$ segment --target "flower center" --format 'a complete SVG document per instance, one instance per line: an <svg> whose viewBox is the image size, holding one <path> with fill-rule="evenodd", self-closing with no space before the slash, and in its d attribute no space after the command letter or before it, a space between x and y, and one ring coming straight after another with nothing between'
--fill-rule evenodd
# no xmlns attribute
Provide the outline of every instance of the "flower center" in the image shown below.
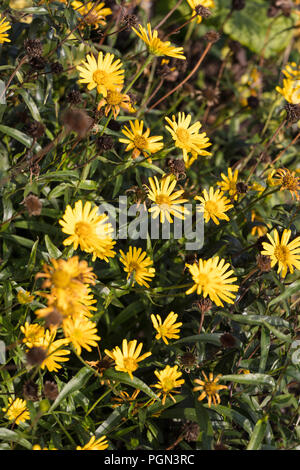
<svg viewBox="0 0 300 470"><path fill-rule="evenodd" d="M106 71L102 70L96 70L93 74L93 80L99 85L109 86L109 75Z"/></svg>
<svg viewBox="0 0 300 470"><path fill-rule="evenodd" d="M188 131L186 129L182 128L178 128L176 132L177 137L182 143L186 144L188 142L190 135Z"/></svg>
<svg viewBox="0 0 300 470"><path fill-rule="evenodd" d="M69 284L71 279L70 274L63 270L58 270L54 272L52 276L52 281L56 288L66 288Z"/></svg>
<svg viewBox="0 0 300 470"><path fill-rule="evenodd" d="M289 190L294 190L298 189L298 178L294 178L293 176L289 175L285 175L282 179L282 186Z"/></svg>
<svg viewBox="0 0 300 470"><path fill-rule="evenodd" d="M162 384L162 388L164 392L167 392L173 389L175 384L174 385L174 380L170 377L166 377L168 378L163 379Z"/></svg>
<svg viewBox="0 0 300 470"><path fill-rule="evenodd" d="M208 395L214 395L218 392L219 386L215 383L207 383L204 385L205 391L207 394Z"/></svg>
<svg viewBox="0 0 300 470"><path fill-rule="evenodd" d="M205 210L211 214L216 214L218 211L218 207L216 203L212 201L208 201L206 202L205 203Z"/></svg>
<svg viewBox="0 0 300 470"><path fill-rule="evenodd" d="M134 137L134 143L135 147L139 149L140 150L145 150L147 147L147 139L142 136L138 135Z"/></svg>
<svg viewBox="0 0 300 470"><path fill-rule="evenodd" d="M198 284L204 287L208 284L208 277L207 275L203 273L199 273L196 280L197 284Z"/></svg>
<svg viewBox="0 0 300 470"><path fill-rule="evenodd" d="M162 194L160 194L156 196L156 203L159 205L163 205L170 206L170 200L168 195Z"/></svg>
<svg viewBox="0 0 300 470"><path fill-rule="evenodd" d="M289 250L286 246L280 245L279 245L275 248L274 253L275 257L280 261L283 263L286 263L289 254Z"/></svg>
<svg viewBox="0 0 300 470"><path fill-rule="evenodd" d="M85 222L77 222L75 226L75 234L79 237L84 238L90 235L91 233L91 228L89 224Z"/></svg>
<svg viewBox="0 0 300 470"><path fill-rule="evenodd" d="M106 100L108 104L113 106L120 105L122 102L123 98L122 94L117 91L108 91Z"/></svg>
<svg viewBox="0 0 300 470"><path fill-rule="evenodd" d="M127 371L133 372L134 371L138 368L138 365L135 359L131 357L128 357L123 359L124 367Z"/></svg>

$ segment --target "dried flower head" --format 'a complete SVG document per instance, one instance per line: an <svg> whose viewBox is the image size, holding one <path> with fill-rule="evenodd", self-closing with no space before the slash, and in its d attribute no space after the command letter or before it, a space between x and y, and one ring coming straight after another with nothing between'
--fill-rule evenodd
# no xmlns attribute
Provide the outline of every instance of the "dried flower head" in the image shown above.
<svg viewBox="0 0 300 470"><path fill-rule="evenodd" d="M221 35L216 31L210 30L212 31L208 31L204 36L204 39L209 42L214 43L218 41L220 39Z"/></svg>
<svg viewBox="0 0 300 470"><path fill-rule="evenodd" d="M41 365L46 358L47 356L47 351L44 347L38 346L34 346L27 351L26 356L27 363L32 366Z"/></svg>
<svg viewBox="0 0 300 470"><path fill-rule="evenodd" d="M51 62L50 69L51 67L51 72L54 74L60 74L63 70L63 65L58 62L53 62L52 64Z"/></svg>
<svg viewBox="0 0 300 470"><path fill-rule="evenodd" d="M236 340L234 336L232 334L228 333L223 333L225 334L221 335L220 340L221 343L224 348L232 348L236 346Z"/></svg>
<svg viewBox="0 0 300 470"><path fill-rule="evenodd" d="M93 126L93 120L84 110L77 108L69 108L64 112L62 119L63 123L69 132L74 132L78 134L78 137L83 138Z"/></svg>
<svg viewBox="0 0 300 470"><path fill-rule="evenodd" d="M37 401L39 400L38 389L38 385L34 382L31 380L27 380L23 386L23 395L26 401L27 400L33 401Z"/></svg>
<svg viewBox="0 0 300 470"><path fill-rule="evenodd" d="M262 272L267 272L271 271L271 259L269 256L265 256L260 254L257 256L256 263L257 261L257 266L260 270Z"/></svg>
<svg viewBox="0 0 300 470"><path fill-rule="evenodd" d="M114 140L111 136L105 135L101 136L96 139L96 147L98 151L100 154L114 148Z"/></svg>
<svg viewBox="0 0 300 470"><path fill-rule="evenodd" d="M38 121L32 120L31 122L26 125L26 130L29 135L34 138L39 138L43 136L45 132L45 125Z"/></svg>
<svg viewBox="0 0 300 470"><path fill-rule="evenodd" d="M184 440L186 440L188 442L196 442L199 436L200 430L200 428L198 424L194 422L188 421L182 426L182 433Z"/></svg>
<svg viewBox="0 0 300 470"><path fill-rule="evenodd" d="M25 206L28 212L29 216L37 216L41 214L42 206L42 204L39 198L36 196L32 194L30 194L25 198L23 203Z"/></svg>
<svg viewBox="0 0 300 470"><path fill-rule="evenodd" d="M39 57L42 55L43 51L43 47L41 41L37 39L26 39L24 42L24 48L28 57L30 58Z"/></svg>
<svg viewBox="0 0 300 470"><path fill-rule="evenodd" d="M45 397L53 401L57 398L59 392L58 391L58 387L56 383L52 381L46 381L43 388L43 393Z"/></svg>
<svg viewBox="0 0 300 470"><path fill-rule="evenodd" d="M82 102L82 98L81 94L79 90L71 90L67 97L67 101L71 104L76 105Z"/></svg>

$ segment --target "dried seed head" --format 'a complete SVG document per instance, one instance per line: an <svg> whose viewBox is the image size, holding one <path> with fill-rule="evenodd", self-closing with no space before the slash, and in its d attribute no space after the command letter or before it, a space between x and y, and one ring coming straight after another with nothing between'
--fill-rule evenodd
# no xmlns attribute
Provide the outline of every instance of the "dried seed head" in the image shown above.
<svg viewBox="0 0 300 470"><path fill-rule="evenodd" d="M92 127L94 122L92 118L83 110L78 108L69 108L64 112L62 119L63 123L69 132L76 132L79 138L83 138L89 131Z"/></svg>
<svg viewBox="0 0 300 470"><path fill-rule="evenodd" d="M52 381L46 381L44 385L43 392L44 396L49 399L54 401L57 397L59 392L58 391L58 387L56 383Z"/></svg>
<svg viewBox="0 0 300 470"><path fill-rule="evenodd" d="M250 96L250 98L249 96L247 100L248 106L252 109L256 109L259 105L259 100L258 98L254 96Z"/></svg>
<svg viewBox="0 0 300 470"><path fill-rule="evenodd" d="M270 5L267 11L267 16L271 18L276 16L280 13L280 9L278 8L274 5Z"/></svg>
<svg viewBox="0 0 300 470"><path fill-rule="evenodd" d="M46 358L47 356L47 351L45 348L41 347L33 347L26 352L26 359L28 364L32 366L41 365Z"/></svg>
<svg viewBox="0 0 300 470"><path fill-rule="evenodd" d="M40 122L34 120L27 124L26 126L26 130L29 135L34 138L39 138L43 136L45 132L45 126Z"/></svg>
<svg viewBox="0 0 300 470"><path fill-rule="evenodd" d="M63 317L59 310L55 307L53 307L51 313L48 314L45 318L45 325L47 329L55 328L59 327L62 323Z"/></svg>
<svg viewBox="0 0 300 470"><path fill-rule="evenodd" d="M181 368L185 369L188 372L193 369L197 367L198 367L198 360L197 355L192 352L192 351L189 350L177 357L177 360Z"/></svg>
<svg viewBox="0 0 300 470"><path fill-rule="evenodd" d="M29 63L33 70L39 71L44 69L46 65L46 61L42 56L38 56L36 57L32 57L29 62Z"/></svg>
<svg viewBox="0 0 300 470"><path fill-rule="evenodd" d="M195 11L197 15L202 17L206 19L210 17L208 16L211 16L211 11L207 8L201 5L197 5L196 7L195 5Z"/></svg>
<svg viewBox="0 0 300 470"><path fill-rule="evenodd" d="M23 396L25 400L37 401L39 400L38 393L38 385L36 384L31 380L28 380L23 386Z"/></svg>
<svg viewBox="0 0 300 470"><path fill-rule="evenodd" d="M211 30L213 31L209 31L204 35L204 39L209 42L214 43L218 41L220 39L221 35L216 31Z"/></svg>
<svg viewBox="0 0 300 470"><path fill-rule="evenodd" d="M300 119L300 105L298 104L294 104L288 103L285 105L285 109L287 114L287 120L291 123L295 123L299 121Z"/></svg>
<svg viewBox="0 0 300 470"><path fill-rule="evenodd" d="M207 312L211 309L213 305L210 299L208 298L202 298L193 304L194 307L196 308L203 314Z"/></svg>
<svg viewBox="0 0 300 470"><path fill-rule="evenodd" d="M138 18L134 15L125 15L122 19L122 24L125 24L129 30L132 27L136 27L138 23Z"/></svg>
<svg viewBox="0 0 300 470"><path fill-rule="evenodd" d="M239 194L243 194L247 193L248 189L248 185L246 183L242 182L238 182L236 185L237 191Z"/></svg>
<svg viewBox="0 0 300 470"><path fill-rule="evenodd" d="M275 7L280 9L281 10L283 15L287 17L290 16L292 9L294 6L293 2L289 0L276 0L275 3Z"/></svg>
<svg viewBox="0 0 300 470"><path fill-rule="evenodd" d="M225 333L220 337L220 341L223 347L226 348L231 348L235 347L236 343L236 340L234 336L229 333Z"/></svg>
<svg viewBox="0 0 300 470"><path fill-rule="evenodd" d="M96 141L96 145L97 149L100 154L106 151L110 150L114 148L114 140L111 136L105 135L98 137Z"/></svg>
<svg viewBox="0 0 300 470"><path fill-rule="evenodd" d="M204 97L206 101L208 106L210 107L215 105L218 104L219 100L220 93L219 89L212 86L207 86L202 92L202 96Z"/></svg>
<svg viewBox="0 0 300 470"><path fill-rule="evenodd" d="M38 197L32 194L30 194L24 199L23 203L25 206L28 212L29 216L36 216L41 214L42 206L42 204Z"/></svg>
<svg viewBox="0 0 300 470"><path fill-rule="evenodd" d="M75 104L74 105L78 104L82 101L82 97L80 91L78 90L71 90L67 97L67 101L71 104Z"/></svg>
<svg viewBox="0 0 300 470"><path fill-rule="evenodd" d="M51 66L51 72L54 74L60 74L63 70L63 66L58 62L53 62L55 63L51 63L50 68Z"/></svg>
<svg viewBox="0 0 300 470"><path fill-rule="evenodd" d="M246 1L244 0L232 0L232 10L240 10L244 9L246 5Z"/></svg>
<svg viewBox="0 0 300 470"><path fill-rule="evenodd" d="M39 57L42 55L43 51L43 47L39 39L26 39L24 42L24 48L25 50L27 55L30 59L35 57Z"/></svg>
<svg viewBox="0 0 300 470"><path fill-rule="evenodd" d="M261 272L267 272L271 271L271 258L268 256L263 255L259 254L257 257L256 262L257 260L257 265Z"/></svg>
<svg viewBox="0 0 300 470"><path fill-rule="evenodd" d="M193 442L197 441L199 435L200 429L199 425L197 423L189 421L188 421L183 425L182 429L182 433L185 440L189 442Z"/></svg>
<svg viewBox="0 0 300 470"><path fill-rule="evenodd" d="M179 180L184 179L186 178L185 165L184 161L180 159L173 159L171 158L167 160L167 164L170 172L175 175L176 179Z"/></svg>

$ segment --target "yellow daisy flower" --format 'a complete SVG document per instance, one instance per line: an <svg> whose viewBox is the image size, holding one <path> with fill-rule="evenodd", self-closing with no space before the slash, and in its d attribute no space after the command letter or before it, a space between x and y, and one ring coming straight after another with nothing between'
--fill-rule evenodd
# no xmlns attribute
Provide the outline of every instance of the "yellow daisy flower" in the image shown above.
<svg viewBox="0 0 300 470"><path fill-rule="evenodd" d="M107 449L109 445L105 435L101 437L96 439L95 435L94 437L93 435L90 440L84 447L78 446L77 445L76 450L103 450Z"/></svg>
<svg viewBox="0 0 300 470"><path fill-rule="evenodd" d="M139 26L139 33L133 26L132 29L145 43L148 47L150 53L159 56L167 56L185 60L186 59L183 53L183 47L175 47L171 45L170 41L163 41L158 38L158 34L157 30L152 31L150 23L147 23L147 29L140 25Z"/></svg>
<svg viewBox="0 0 300 470"><path fill-rule="evenodd" d="M207 224L211 218L215 224L219 225L219 219L229 221L229 217L224 213L234 206L230 202L230 200L225 197L223 192L218 189L214 192L214 188L210 187L208 192L205 188L203 191L203 197L197 196L193 199L199 200L202 204L197 208L199 212L204 212L204 219Z"/></svg>
<svg viewBox="0 0 300 470"><path fill-rule="evenodd" d="M149 210L149 212L154 214L152 215L153 219L157 218L160 214L160 222L164 223L166 218L169 223L173 222L171 215L184 221L185 215L189 213L188 211L182 204L188 201L187 199L180 199L180 197L184 192L184 190L180 190L173 192L177 182L176 179L172 179L171 175L167 175L169 176L163 177L159 182L156 176L149 178L150 188L148 186L148 198L155 203Z"/></svg>
<svg viewBox="0 0 300 470"><path fill-rule="evenodd" d="M68 205L62 219L58 221L62 227L63 233L70 235L63 243L66 246L73 244L75 251L80 246L81 250L85 251L93 254L93 261L98 257L108 262L108 257L114 257L115 253L112 249L116 242L112 240L111 235L113 228L111 224L107 222L108 220L108 216L104 214L100 215L97 214L98 210L97 206L91 209L91 204L89 201L85 203L84 208L81 200L80 200L75 203L75 207L73 210L70 205Z"/></svg>
<svg viewBox="0 0 300 470"><path fill-rule="evenodd" d="M21 290L19 290L17 294L17 298L19 303L22 304L26 304L31 303L34 299L34 295L31 295L30 292Z"/></svg>
<svg viewBox="0 0 300 470"><path fill-rule="evenodd" d="M176 403L176 401L171 393L179 393L178 391L174 391L174 388L180 387L186 381L183 379L178 379L182 376L182 372L178 371L178 366L171 367L168 365L161 371L155 371L154 373L158 379L158 383L152 386L161 390L157 395L158 396L163 395L162 402L163 406L168 396L172 399L172 401Z"/></svg>
<svg viewBox="0 0 300 470"><path fill-rule="evenodd" d="M97 334L97 328L95 323L89 320L84 317L76 317L75 319L67 318L63 320L63 329L65 337L72 343L76 351L80 356L81 352L81 348L85 349L90 352L92 350L91 347L96 347L98 342L101 338Z"/></svg>
<svg viewBox="0 0 300 470"><path fill-rule="evenodd" d="M31 348L39 345L41 340L44 336L45 331L43 327L38 324L30 324L27 322L25 322L25 325L20 327L21 332L25 335L24 336L23 343L25 343L27 347Z"/></svg>
<svg viewBox="0 0 300 470"><path fill-rule="evenodd" d="M169 344L167 339L177 339L181 336L177 335L180 331L179 327L182 326L182 322L175 323L177 319L178 315L171 311L163 323L160 315L151 315L151 319L154 327L157 332L155 337L158 341L161 337L165 344Z"/></svg>
<svg viewBox="0 0 300 470"><path fill-rule="evenodd" d="M98 93L106 97L109 90L114 91L122 88L124 80L124 70L121 69L122 65L121 61L118 59L114 61L115 55L108 53L103 56L102 50L98 56L97 60L93 55L86 55L86 61L76 67L80 74L79 83L87 83L88 91L97 88Z"/></svg>
<svg viewBox="0 0 300 470"><path fill-rule="evenodd" d="M70 351L65 349L60 349L70 342L66 339L61 339L54 341L55 337L55 333L53 333L48 330L47 329L44 336L36 346L41 347L45 349L47 353L47 357L42 363L40 367L43 369L47 368L51 372L57 372L63 366L59 363L65 362L69 360L69 358L64 356L70 355Z"/></svg>
<svg viewBox="0 0 300 470"><path fill-rule="evenodd" d="M99 111L105 105L105 115L107 116L112 109L114 120L119 113L121 107L131 113L136 111L131 104L131 101L129 95L123 94L119 91L115 90L108 90L107 96L100 101L97 108Z"/></svg>
<svg viewBox="0 0 300 470"><path fill-rule="evenodd" d="M159 151L163 148L163 142L158 142L164 138L161 136L150 136L150 130L148 127L143 134L143 128L144 122L136 120L134 122L130 121L131 130L126 126L122 129L122 133L127 137L126 139L122 138L118 140L121 142L127 144L125 151L133 150L132 157L134 159L138 157L142 153L144 157L149 159L151 163L151 158L149 156Z"/></svg>
<svg viewBox="0 0 300 470"><path fill-rule="evenodd" d="M18 398L14 399L11 397L9 397L8 402L8 404L7 408L2 408L2 411L6 413L7 418L12 421L17 425L30 419L30 415L25 400Z"/></svg>
<svg viewBox="0 0 300 470"><path fill-rule="evenodd" d="M193 10L192 14L193 16L196 15L196 10L194 9L198 6L202 6L209 9L211 8L215 8L215 5L213 0L187 0L187 1L189 5ZM202 21L202 17L199 15L197 15L197 23L201 23Z"/></svg>
<svg viewBox="0 0 300 470"><path fill-rule="evenodd" d="M191 274L195 284L190 289L186 291L187 295L191 294L196 291L198 296L202 293L204 298L208 297L218 306L224 306L221 300L233 304L236 296L237 295L232 293L238 291L239 286L232 283L238 279L235 277L230 277L234 270L227 271L230 266L229 263L225 263L224 259L219 260L218 256L205 260L201 259L192 265L186 264Z"/></svg>
<svg viewBox="0 0 300 470"><path fill-rule="evenodd" d="M82 17L84 17L82 21L97 28L101 25L104 26L106 25L106 16L111 15L113 11L109 8L106 8L104 2L100 2L98 5L94 2L90 2L84 3L80 1L74 0L71 4L74 10L78 11Z"/></svg>
<svg viewBox="0 0 300 470"><path fill-rule="evenodd" d="M6 20L6 17L2 17L4 18L0 19L0 44L2 44L5 42L11 42L10 38L9 40L8 38L8 34L5 33L11 28L10 22L4 20Z"/></svg>
<svg viewBox="0 0 300 470"><path fill-rule="evenodd" d="M288 169L284 168L277 170L274 176L274 178L278 179L278 184L280 184L281 185L280 190L287 190L291 193L293 200L295 197L298 201L300 198L300 193L299 195L300 187L300 177L296 176L296 172L294 171L290 172Z"/></svg>
<svg viewBox="0 0 300 470"><path fill-rule="evenodd" d="M141 356L139 356L143 346L143 343L140 343L137 347L137 340L127 342L125 338L122 343L122 351L118 346L113 349L113 351L105 350L105 354L110 357L115 361L115 369L118 371L127 372L133 380L133 373L138 367L138 363L150 356L153 353L149 352L145 353Z"/></svg>
<svg viewBox="0 0 300 470"><path fill-rule="evenodd" d="M277 230L275 228L274 233L274 240L269 233L267 236L271 243L263 242L262 244L264 249L261 253L271 258L271 265L272 269L278 262L278 268L277 273L281 272L281 276L284 278L289 270L292 274L294 271L294 266L296 269L300 269L300 235L288 244L291 234L291 230L285 229L282 234L281 241Z"/></svg>
<svg viewBox="0 0 300 470"><path fill-rule="evenodd" d="M283 88L278 87L277 85L276 89L289 103L294 104L300 104L300 67L297 66L295 62L291 62L293 63L287 65L282 71L286 78L283 79Z"/></svg>
<svg viewBox="0 0 300 470"><path fill-rule="evenodd" d="M183 157L186 167L189 168L199 155L206 156L212 154L204 149L212 145L209 140L205 132L198 134L202 124L198 121L190 126L192 117L189 113L187 116L183 112L179 112L176 123L176 118L173 114L172 120L165 116L165 118L169 125L164 127L170 132L172 137L175 142L175 146L183 150ZM191 153L191 158L187 155Z"/></svg>
<svg viewBox="0 0 300 470"><path fill-rule="evenodd" d="M251 235L255 236L257 234L258 237L262 237L263 236L267 233L268 229L266 226L262 225L254 225L251 231ZM263 218L258 215L253 209L251 212L251 222L257 221L260 222L264 222Z"/></svg>
<svg viewBox="0 0 300 470"><path fill-rule="evenodd" d="M238 170L235 170L233 174L232 172L232 168L228 168L228 173L227 177L223 172L221 175L223 181L219 182L217 182L217 185L221 187L222 191L228 191L230 196L235 200L239 199L238 198L237 185L238 174Z"/></svg>
<svg viewBox="0 0 300 470"><path fill-rule="evenodd" d="M219 374L214 378L212 373L209 374L209 380L206 375L202 370L202 373L205 380L195 379L194 382L200 385L193 388L193 391L203 391L198 398L198 401L202 401L206 396L208 399L208 406L211 407L212 401L214 405L220 404L220 397L218 392L223 389L227 389L228 387L224 385L218 385L217 383L223 375Z"/></svg>
<svg viewBox="0 0 300 470"><path fill-rule="evenodd" d="M120 260L124 267L124 271L128 273L127 278L128 280L131 275L133 278L133 286L136 282L140 285L149 288L149 283L155 275L155 268L152 267L153 263L150 257L147 256L147 253L140 248L132 247L130 245L129 250L126 254L120 249L121 256Z"/></svg>

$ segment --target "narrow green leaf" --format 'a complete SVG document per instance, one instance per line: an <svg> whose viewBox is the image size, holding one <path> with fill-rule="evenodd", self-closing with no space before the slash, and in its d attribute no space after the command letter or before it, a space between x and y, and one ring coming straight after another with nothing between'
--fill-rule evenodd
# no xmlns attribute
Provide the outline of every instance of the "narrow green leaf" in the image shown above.
<svg viewBox="0 0 300 470"><path fill-rule="evenodd" d="M186 337L176 341L172 343L172 345L176 345L181 343L185 343L202 342L216 345L217 346L221 346L220 338L221 334L208 334L202 333L204 334L195 335Z"/></svg>
<svg viewBox="0 0 300 470"><path fill-rule="evenodd" d="M45 242L47 249L48 252L51 258L55 258L56 259L60 257L61 257L62 253L52 242L48 235L45 235Z"/></svg>
<svg viewBox="0 0 300 470"><path fill-rule="evenodd" d="M247 447L247 450L259 450L261 446L262 442L264 438L267 426L268 420L267 416L263 418L258 420L254 428L253 432L251 436L250 441Z"/></svg>
<svg viewBox="0 0 300 470"><path fill-rule="evenodd" d="M73 392L81 389L85 385L89 378L93 375L93 371L86 367L82 367L79 371L63 388L60 392L56 399L49 410L49 412L53 411L69 394Z"/></svg>
<svg viewBox="0 0 300 470"><path fill-rule="evenodd" d="M223 375L220 379L220 381L228 381L236 383L244 384L249 385L263 385L267 386L274 387L275 385L274 379L270 376L266 374L256 373L250 373L248 374L237 374Z"/></svg>
<svg viewBox="0 0 300 470"><path fill-rule="evenodd" d="M30 148L32 144L32 138L17 129L12 128L4 125L0 125L0 132L13 138L27 147Z"/></svg>
<svg viewBox="0 0 300 470"><path fill-rule="evenodd" d="M220 405L212 405L212 409L216 411L220 414L227 418L228 418L233 421L240 426L250 435L252 434L253 428L254 427L250 420L237 411L227 407Z"/></svg>
<svg viewBox="0 0 300 470"><path fill-rule="evenodd" d="M0 428L0 439L4 441L5 442L14 442L29 450L33 447L32 446L30 442L26 439L22 438L17 432L4 428Z"/></svg>
<svg viewBox="0 0 300 470"><path fill-rule="evenodd" d="M124 404L115 409L109 416L95 431L95 436L98 437L108 434L121 422L122 418L126 416L128 412L128 405Z"/></svg>
<svg viewBox="0 0 300 470"><path fill-rule="evenodd" d="M284 341L288 343L292 342L292 338L291 337L284 334L277 329L273 326L269 324L266 322L264 322L265 327L269 329L275 336Z"/></svg>
<svg viewBox="0 0 300 470"><path fill-rule="evenodd" d="M263 327L261 330L261 355L259 369L259 373L263 373L265 370L269 351L270 345L270 336L268 331Z"/></svg>
<svg viewBox="0 0 300 470"><path fill-rule="evenodd" d="M250 315L230 314L224 311L220 311L217 313L239 323L251 325L264 325L264 321L272 325L277 326L282 326L288 328L290 326L288 322L280 317L271 316L263 315Z"/></svg>
<svg viewBox="0 0 300 470"><path fill-rule="evenodd" d="M276 304L285 300L289 297L298 292L299 292L300 288L300 280L297 280L288 287L284 289L284 292L270 302L268 306L270 307Z"/></svg>
<svg viewBox="0 0 300 470"><path fill-rule="evenodd" d="M37 246L38 248L39 239L37 238L32 247L32 248L29 260L27 266L26 271L26 275L29 276L30 276L34 268L36 260Z"/></svg>
<svg viewBox="0 0 300 470"><path fill-rule="evenodd" d="M140 390L150 397L156 400L160 400L150 387L137 377L133 377L133 379L130 378L129 374L112 370L106 370L103 375L106 378L123 383L132 387Z"/></svg>

